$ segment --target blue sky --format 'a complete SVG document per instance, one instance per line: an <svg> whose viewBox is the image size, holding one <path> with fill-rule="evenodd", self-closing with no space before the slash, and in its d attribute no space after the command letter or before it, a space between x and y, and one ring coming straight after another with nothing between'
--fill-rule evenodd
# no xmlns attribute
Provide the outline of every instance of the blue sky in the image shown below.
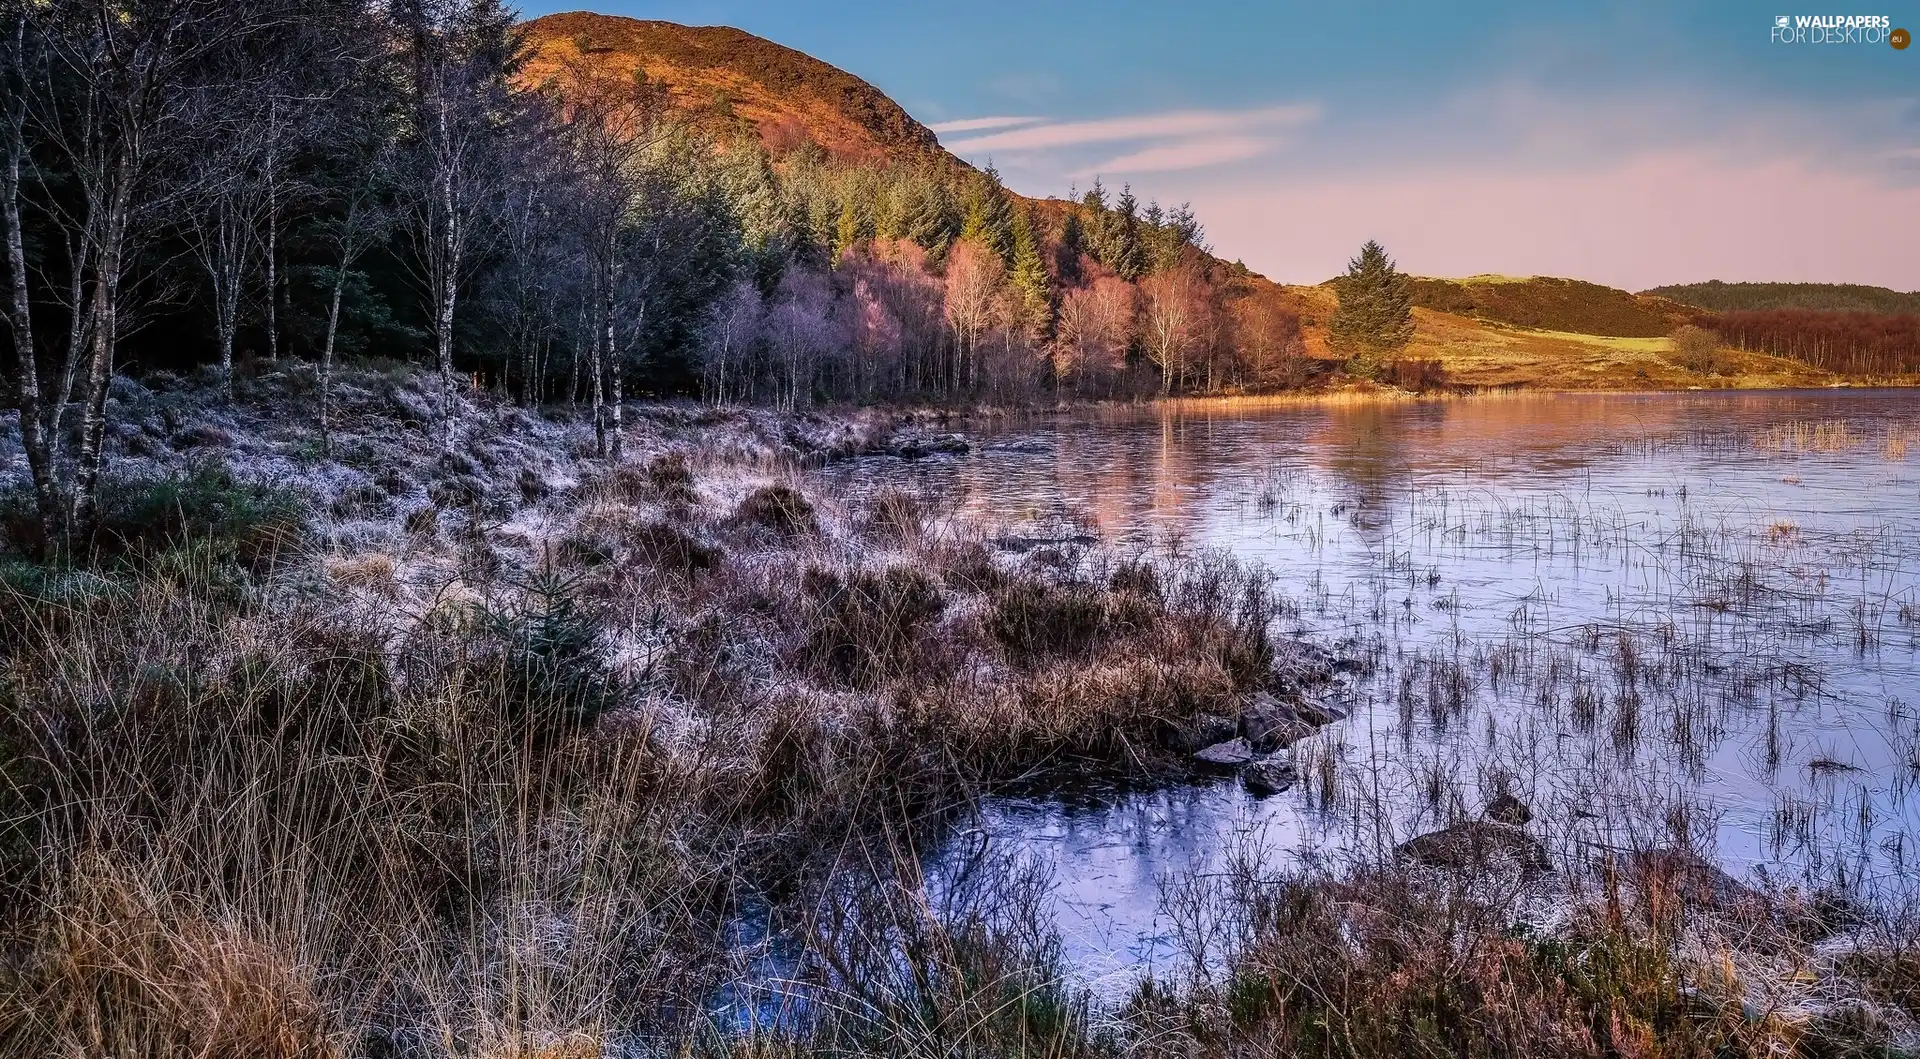
<svg viewBox="0 0 1920 1059"><path fill-rule="evenodd" d="M1777 44L1769 39L1775 14L1832 14L1834 10L1745 4L1469 4L1050 3L979 0L961 4L600 0L594 9L646 18L737 26L842 66L882 88L969 160L994 162L1012 187L1030 194L1061 194L1097 175L1158 199L1193 202L1216 249L1284 281L1313 281L1335 272L1364 238L1381 238L1409 271L1436 276L1488 272L1572 275L1634 288L1701 278L1857 281L1920 289L1920 47L1897 52L1886 44ZM1920 30L1920 3L1849 10ZM579 6L528 4L528 15Z"/></svg>

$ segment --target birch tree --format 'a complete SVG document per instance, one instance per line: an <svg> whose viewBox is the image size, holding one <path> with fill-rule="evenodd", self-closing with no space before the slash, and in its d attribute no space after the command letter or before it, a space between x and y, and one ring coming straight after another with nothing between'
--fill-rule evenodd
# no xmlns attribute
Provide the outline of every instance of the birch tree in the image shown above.
<svg viewBox="0 0 1920 1059"><path fill-rule="evenodd" d="M440 387L440 430L442 445L452 446L457 416L457 391L453 369L455 315L463 290L478 271L502 175L500 146L507 137L513 108L509 79L520 61L511 12L490 0L415 0L397 8L402 27L411 35L413 72L409 164L400 199L411 239L406 261L426 302Z"/></svg>
<svg viewBox="0 0 1920 1059"><path fill-rule="evenodd" d="M106 0L43 0L27 7L28 30L44 44L46 58L22 92L28 121L71 181L77 206L58 205L61 223L83 240L90 278L81 312L86 315L85 386L72 486L69 532L84 538L90 533L95 513L95 492L103 456L107 397L121 334L123 290L140 249L160 230L180 201L181 186L161 179L168 161L192 149L197 130L192 120L193 85L210 56L241 39L276 14L265 5L205 0L162 0L128 5Z"/></svg>
<svg viewBox="0 0 1920 1059"><path fill-rule="evenodd" d="M5 312L15 358L14 389L23 445L29 466L43 545L55 535L58 502L50 449L47 443L36 346L34 340L21 208L23 172L27 165L27 93L36 81L37 41L30 42L25 8L9 5L6 9L5 37L0 47L0 121L0 225L4 225L9 291Z"/></svg>

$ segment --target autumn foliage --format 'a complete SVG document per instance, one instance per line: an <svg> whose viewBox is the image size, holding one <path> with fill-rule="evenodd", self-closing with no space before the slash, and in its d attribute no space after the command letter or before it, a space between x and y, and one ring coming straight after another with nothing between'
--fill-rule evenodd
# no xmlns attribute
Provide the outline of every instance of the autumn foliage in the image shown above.
<svg viewBox="0 0 1920 1059"><path fill-rule="evenodd" d="M1794 310L1724 312L1718 315L1713 326L1727 344L1742 349L1795 359L1838 374L1857 377L1886 377L1920 373L1920 315L1893 315L1873 313Z"/></svg>

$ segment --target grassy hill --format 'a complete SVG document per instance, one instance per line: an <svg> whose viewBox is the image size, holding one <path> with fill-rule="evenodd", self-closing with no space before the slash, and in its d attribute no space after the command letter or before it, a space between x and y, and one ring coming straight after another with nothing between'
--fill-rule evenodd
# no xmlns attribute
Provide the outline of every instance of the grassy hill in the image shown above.
<svg viewBox="0 0 1920 1059"><path fill-rule="evenodd" d="M1655 334L1624 335L1535 326L1489 318L1485 302L1481 304L1483 315L1417 305L1414 310L1415 334L1403 357L1440 361L1453 384L1479 388L1527 388L1573 390L1639 390L1740 387L1753 388L1828 386L1841 379L1792 359L1728 350L1723 374L1705 375L1679 365L1666 329ZM1528 307L1527 318L1542 319L1546 306L1558 306L1565 314L1560 321L1592 320L1607 330L1618 331L1639 318L1621 311L1628 292L1575 281L1500 281L1480 276L1467 281L1427 280L1419 282L1473 288L1505 283L1518 288L1493 307ZM1327 343L1327 323L1338 302L1332 287L1325 285L1285 287L1291 305L1301 316L1309 356L1335 358ZM1575 290L1593 297L1586 305L1571 299ZM1664 313L1657 300L1642 311ZM1541 298L1531 302L1528 289Z"/></svg>
<svg viewBox="0 0 1920 1059"><path fill-rule="evenodd" d="M1882 287L1852 284L1723 282L1715 281L1658 287L1642 293L1717 312L1760 310L1807 310L1831 312L1863 312L1889 314L1920 314L1920 291L1905 293Z"/></svg>
<svg viewBox="0 0 1920 1059"><path fill-rule="evenodd" d="M1435 311L1537 329L1626 338L1663 337L1700 314L1689 307L1661 297L1632 293L1580 280L1546 277L1475 276L1460 280L1417 278L1412 282L1415 305Z"/></svg>
<svg viewBox="0 0 1920 1059"><path fill-rule="evenodd" d="M523 83L537 86L583 55L624 75L640 68L649 79L667 86L672 104L701 124L722 132L751 131L777 155L811 142L842 162L877 162L909 156L937 156L959 162L940 148L934 134L878 89L855 76L805 54L731 27L695 27L586 12L571 12L535 18L523 28L530 56L522 74Z"/></svg>

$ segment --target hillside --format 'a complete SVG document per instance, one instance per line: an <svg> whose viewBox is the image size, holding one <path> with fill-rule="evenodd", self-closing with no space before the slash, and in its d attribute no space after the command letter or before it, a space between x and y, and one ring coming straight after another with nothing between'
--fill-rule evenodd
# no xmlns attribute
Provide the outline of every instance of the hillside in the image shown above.
<svg viewBox="0 0 1920 1059"><path fill-rule="evenodd" d="M1438 360L1444 367L1451 384L1489 389L1626 390L1801 387L1834 385L1839 377L1793 360L1751 352L1727 351L1726 373L1709 376L1677 364L1672 341L1663 335L1612 335L1561 328L1536 327L1420 305L1414 309L1415 336L1403 355L1407 359ZM1327 323L1338 302L1332 287L1325 285L1284 287L1291 307L1301 315L1308 355L1318 358L1335 358L1327 343ZM1568 319L1605 319L1608 306L1616 310L1633 294L1592 284L1576 284L1594 297L1590 305L1573 302L1562 305ZM1492 284L1483 279L1459 281L1424 280L1417 283L1472 287ZM1568 281L1547 281L1534 289L1566 294ZM1503 305L1528 304L1524 299L1511 296ZM1629 315L1606 325L1618 331Z"/></svg>
<svg viewBox="0 0 1920 1059"><path fill-rule="evenodd" d="M868 163L919 155L953 158L940 149L934 134L878 89L855 76L808 55L731 27L695 27L586 12L571 12L535 18L523 28L530 56L521 74L522 84L539 85L582 55L625 76L640 68L650 80L666 85L673 104L700 124L720 132L751 131L776 155L813 142L838 161Z"/></svg>
<svg viewBox="0 0 1920 1059"><path fill-rule="evenodd" d="M1419 307L1528 328L1626 338L1662 337L1699 314L1685 306L1661 297L1632 293L1580 280L1546 277L1475 276L1460 280L1417 278L1413 281L1414 302Z"/></svg>
<svg viewBox="0 0 1920 1059"><path fill-rule="evenodd" d="M1571 278L1482 276L1461 279L1415 278L1416 336L1405 357L1440 361L1455 384L1480 387L1632 389L1833 384L1838 377L1797 362L1758 354L1729 353L1729 374L1703 376L1676 364L1668 337L1676 328L1728 309L1784 306L1908 312L1920 298L1879 288L1809 284L1694 284L1634 293ZM553 80L567 65L585 60L665 85L671 102L689 120L721 135L752 135L777 158L812 143L837 162L862 166L923 159L942 167L971 168L941 147L934 134L873 85L821 60L734 28L692 26L573 11L536 18L523 27L529 55L520 80L531 87ZM1244 287L1276 298L1299 314L1307 354L1330 361L1325 328L1336 301L1330 286L1278 288L1263 277L1242 274ZM1057 228L1071 205L1061 200L1018 197Z"/></svg>
<svg viewBox="0 0 1920 1059"><path fill-rule="evenodd" d="M1891 314L1920 314L1920 291L1907 293L1883 287L1852 284L1725 282L1715 280L1702 283L1671 285L1652 289L1642 293L1717 312L1788 310L1808 310L1828 312L1861 312Z"/></svg>

